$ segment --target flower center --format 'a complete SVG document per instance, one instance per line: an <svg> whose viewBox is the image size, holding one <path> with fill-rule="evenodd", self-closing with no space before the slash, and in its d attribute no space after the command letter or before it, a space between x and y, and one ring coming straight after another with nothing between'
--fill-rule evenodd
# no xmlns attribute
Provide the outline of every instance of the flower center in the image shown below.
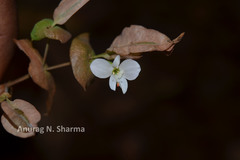
<svg viewBox="0 0 240 160"><path fill-rule="evenodd" d="M118 68L114 68L112 72L113 75L117 75L120 71L120 69Z"/></svg>
<svg viewBox="0 0 240 160"><path fill-rule="evenodd" d="M118 68L114 68L112 72L112 73L117 81L122 77L123 73L123 71Z"/></svg>

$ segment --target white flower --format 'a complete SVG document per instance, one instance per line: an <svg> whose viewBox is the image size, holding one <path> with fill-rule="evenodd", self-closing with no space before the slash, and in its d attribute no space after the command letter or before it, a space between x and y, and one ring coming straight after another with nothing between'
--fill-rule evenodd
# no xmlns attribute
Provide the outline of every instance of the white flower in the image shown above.
<svg viewBox="0 0 240 160"><path fill-rule="evenodd" d="M118 54L114 60L112 64L108 61L104 59L96 59L91 63L90 68L92 72L96 77L101 78L106 78L110 77L109 81L109 85L111 89L115 91L116 89L116 85L120 86L122 90L123 94L125 94L127 90L128 86L128 84L127 80L135 80L138 76L141 69L140 65L135 61L131 59L128 59L124 60L120 65L120 57Z"/></svg>

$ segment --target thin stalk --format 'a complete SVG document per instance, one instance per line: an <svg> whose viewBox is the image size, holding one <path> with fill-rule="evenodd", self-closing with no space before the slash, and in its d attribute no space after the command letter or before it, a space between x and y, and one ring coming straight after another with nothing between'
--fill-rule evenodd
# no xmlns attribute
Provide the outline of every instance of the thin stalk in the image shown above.
<svg viewBox="0 0 240 160"><path fill-rule="evenodd" d="M7 87L7 88L19 83L24 81L30 78L30 75L28 74L25 75L15 80L7 82L6 84L5 82L5 87Z"/></svg>
<svg viewBox="0 0 240 160"><path fill-rule="evenodd" d="M28 74L25 75L12 81L10 81L4 84L5 87L8 88L13 86L30 78L30 75ZM71 65L71 63L69 62L65 62L67 63L64 63L53 66L46 68L47 72L48 71L64 67Z"/></svg>
<svg viewBox="0 0 240 160"><path fill-rule="evenodd" d="M43 60L43 66L45 64L48 53L49 47L49 43L47 41L45 48Z"/></svg>
<svg viewBox="0 0 240 160"><path fill-rule="evenodd" d="M46 68L47 72L48 71L60 68L65 67L71 65L71 63L69 62L65 62L67 63L64 63L53 66Z"/></svg>

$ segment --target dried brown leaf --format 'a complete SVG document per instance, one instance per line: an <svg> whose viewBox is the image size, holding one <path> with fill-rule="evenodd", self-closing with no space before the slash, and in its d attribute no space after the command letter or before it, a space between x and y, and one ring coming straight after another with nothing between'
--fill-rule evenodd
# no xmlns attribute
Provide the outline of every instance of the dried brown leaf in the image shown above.
<svg viewBox="0 0 240 160"><path fill-rule="evenodd" d="M58 6L54 11L53 17L54 21L54 24L58 24L62 25L63 24L75 13L89 1L90 0L62 0Z"/></svg>
<svg viewBox="0 0 240 160"><path fill-rule="evenodd" d="M55 95L55 85L54 80L51 74L47 71L45 69L43 66L43 62L42 58L37 50L33 48L33 47L30 41L26 39L21 39L23 40L15 40L15 42L22 51L29 57L30 61L29 67L28 70L29 74L35 83L41 87L49 92L49 94L47 102L47 113L49 113L52 104L54 93Z"/></svg>
<svg viewBox="0 0 240 160"><path fill-rule="evenodd" d="M139 59L143 56L139 55L130 54L123 57L126 59Z"/></svg>
<svg viewBox="0 0 240 160"><path fill-rule="evenodd" d="M86 92L86 88L94 76L91 71L90 68L90 61L92 56L95 55L95 54L89 42L89 34L87 33L83 33L85 34L80 34L80 35L73 39L70 50L70 58L73 71L75 77L80 84L84 89Z"/></svg>
<svg viewBox="0 0 240 160"><path fill-rule="evenodd" d="M175 39L173 41L164 34L155 30L151 29L144 28L143 26L136 25L132 25L129 27L124 28L121 34L122 35L120 35L116 37L111 45L107 50L111 52L114 52L122 56L126 56L130 54L147 52L156 51L166 51L170 52L172 51L175 44L179 42L182 38L184 34L184 33L181 34Z"/></svg>
<svg viewBox="0 0 240 160"><path fill-rule="evenodd" d="M48 39L53 39L58 40L62 43L66 43L71 37L71 34L67 31L57 26L53 27L51 27L45 30L44 32L46 37L50 38Z"/></svg>
<svg viewBox="0 0 240 160"><path fill-rule="evenodd" d="M16 43L19 48L29 57L30 61L29 67L28 70L30 75L34 82L40 86L42 88L46 90L48 90L49 86L48 85L48 79L46 75L45 74L46 71L44 70L42 57L40 55L38 51L34 48L33 47L31 42L27 39L24 39L20 40L15 40Z"/></svg>
<svg viewBox="0 0 240 160"><path fill-rule="evenodd" d="M12 40L15 36L16 38L17 28L17 18L15 0L1 0L0 3L0 47L1 48L0 53L0 81L3 77L3 75L13 55L14 51L14 44Z"/></svg>
<svg viewBox="0 0 240 160"><path fill-rule="evenodd" d="M53 102L54 96L56 91L56 87L55 84L54 79L50 73L49 72L45 72L45 74L48 80L48 97L46 103L46 115L48 115L50 113Z"/></svg>
<svg viewBox="0 0 240 160"><path fill-rule="evenodd" d="M2 124L6 131L18 137L25 138L30 137L35 135L35 132L31 132L34 131L32 129L33 127L37 127L37 123L40 121L41 117L40 113L39 113L33 105L28 102L25 101L20 99L17 99L13 101L6 101L1 104L1 106L5 114L1 117L1 120ZM30 131L30 132L21 132L23 131L19 128L26 128L24 127L28 127Z"/></svg>

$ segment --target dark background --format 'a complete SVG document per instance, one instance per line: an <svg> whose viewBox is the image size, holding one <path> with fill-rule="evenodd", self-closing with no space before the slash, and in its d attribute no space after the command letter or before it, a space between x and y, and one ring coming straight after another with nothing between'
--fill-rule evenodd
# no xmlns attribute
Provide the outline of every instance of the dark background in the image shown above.
<svg viewBox="0 0 240 160"><path fill-rule="evenodd" d="M90 32L92 46L97 54L104 52L108 48L115 37L120 34L123 28L135 24L158 30L173 39L182 32L186 32L185 37L175 48L172 56L166 56L160 52L145 53L142 59L138 60L142 69L140 75L135 81L129 82L129 88L125 96L119 88L116 92L110 90L107 79L96 79L85 93L74 78L70 67L52 71L57 86L57 90L51 114L47 117L43 117L38 126L51 125L55 127L59 125L70 126L82 126L86 128L86 133L47 133L26 139L20 139L9 134L0 126L1 159L49 160L56 159L69 160L73 159L88 160L136 160L140 159L149 160L211 160L215 159L222 160L240 160L240 62L239 36L240 32L240 0L220 1L198 0L193 1L161 0L91 0L66 23L65 27L72 33L74 37L83 32ZM52 18L53 12L60 0L17 0L19 25L19 38L30 38L29 33L36 22L44 18ZM44 114L45 107L46 92L34 84L30 79L13 87L13 99L19 98L29 101ZM69 61L69 49L71 42L62 45L56 41L51 41L49 55L47 61L49 66ZM26 74L29 60L22 52L16 50L15 56L6 74L6 80L10 80ZM45 40L33 43L43 54Z"/></svg>

